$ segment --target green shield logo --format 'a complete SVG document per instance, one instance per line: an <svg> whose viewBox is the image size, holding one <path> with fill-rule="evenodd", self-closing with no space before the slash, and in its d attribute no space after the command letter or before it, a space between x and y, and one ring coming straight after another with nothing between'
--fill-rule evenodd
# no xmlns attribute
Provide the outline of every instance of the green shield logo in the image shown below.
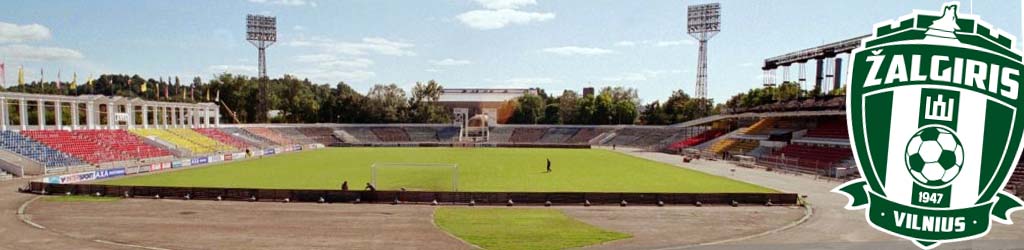
<svg viewBox="0 0 1024 250"><path fill-rule="evenodd" d="M1023 66L1021 52L1014 49L1014 38L1003 31L995 29L977 17L958 13L959 3L952 2L944 5L941 11L916 11L899 19L876 24L873 36L863 40L860 48L852 52L847 98L848 122L852 147L862 178L847 183L833 190L852 198L846 209L865 209L867 222L878 230L913 241L919 248L930 249L942 243L969 240L984 236L991 229L991 221L1010 224L1010 213L1021 208L1021 200L1003 190L1020 157L1024 117L1021 87Z"/></svg>

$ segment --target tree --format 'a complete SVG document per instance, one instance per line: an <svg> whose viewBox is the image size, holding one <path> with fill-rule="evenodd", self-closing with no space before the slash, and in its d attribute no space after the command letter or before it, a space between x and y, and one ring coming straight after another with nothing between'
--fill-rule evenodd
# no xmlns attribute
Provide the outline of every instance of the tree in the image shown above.
<svg viewBox="0 0 1024 250"><path fill-rule="evenodd" d="M540 96L532 94L526 94L516 99L515 106L512 116L509 121L510 123L521 124L537 124L542 117L542 113L545 106L544 101Z"/></svg>
<svg viewBox="0 0 1024 250"><path fill-rule="evenodd" d="M570 90L566 90L557 98L558 104L558 111L559 119L561 123L572 124L578 124L577 116L578 110L577 102L579 101L579 95L575 92Z"/></svg>
<svg viewBox="0 0 1024 250"><path fill-rule="evenodd" d="M560 106L556 103L552 103L545 106L544 111L543 117L540 122L544 124L562 124L560 113Z"/></svg>
<svg viewBox="0 0 1024 250"><path fill-rule="evenodd" d="M450 113L446 112L446 108L438 103L438 101L443 90L442 86L433 80L431 80L424 84L417 82L412 90L412 97L410 100L410 114L411 122L424 123L445 123L450 122L451 118Z"/></svg>
<svg viewBox="0 0 1024 250"><path fill-rule="evenodd" d="M405 121L408 104L406 100L406 92L395 84L384 85L378 84L373 86L367 95L368 98L367 107L370 112L369 116L375 118L374 120L378 122L393 123Z"/></svg>

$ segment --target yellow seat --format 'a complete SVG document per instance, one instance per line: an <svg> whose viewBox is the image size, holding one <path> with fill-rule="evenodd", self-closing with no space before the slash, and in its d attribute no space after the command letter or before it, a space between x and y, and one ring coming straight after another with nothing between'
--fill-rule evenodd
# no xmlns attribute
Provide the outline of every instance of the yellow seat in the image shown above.
<svg viewBox="0 0 1024 250"><path fill-rule="evenodd" d="M235 150L234 148L223 144L189 129L182 129L133 129L131 132L141 136L147 137L151 136L175 145L177 147L197 154L212 153L220 151L231 151Z"/></svg>

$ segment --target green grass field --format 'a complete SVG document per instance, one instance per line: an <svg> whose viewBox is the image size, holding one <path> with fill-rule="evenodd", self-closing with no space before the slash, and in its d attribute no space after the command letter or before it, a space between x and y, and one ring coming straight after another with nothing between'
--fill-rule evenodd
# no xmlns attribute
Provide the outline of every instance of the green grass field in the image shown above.
<svg viewBox="0 0 1024 250"><path fill-rule="evenodd" d="M558 210L553 209L467 208L443 207L435 210L435 221L439 227L462 239L485 249L565 249L586 246L631 237L626 234L604 230L568 217Z"/></svg>
<svg viewBox="0 0 1024 250"><path fill-rule="evenodd" d="M312 189L337 189L343 180L348 180L350 189L361 189L371 178L370 166L374 163L388 162L409 163L458 163L458 190L463 191L603 192L777 192L763 187L605 150L591 149L527 149L505 148L328 148L319 150L287 154L214 166L116 179L104 182L105 184L126 185ZM427 189L450 190L451 168L402 172L390 170L378 174L378 189L384 190L405 187L418 190L409 183L423 182ZM545 173L545 158L552 161L553 173Z"/></svg>

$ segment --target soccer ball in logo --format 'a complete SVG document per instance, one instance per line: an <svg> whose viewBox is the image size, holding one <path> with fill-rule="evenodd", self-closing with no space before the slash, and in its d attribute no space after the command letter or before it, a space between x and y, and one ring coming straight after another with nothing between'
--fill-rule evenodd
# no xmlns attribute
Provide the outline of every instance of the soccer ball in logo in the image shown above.
<svg viewBox="0 0 1024 250"><path fill-rule="evenodd" d="M963 148L959 139L954 132L946 128L934 126L922 128L915 133L907 144L905 157L908 170L918 183L928 186L942 186L952 181L960 172L963 162Z"/></svg>

